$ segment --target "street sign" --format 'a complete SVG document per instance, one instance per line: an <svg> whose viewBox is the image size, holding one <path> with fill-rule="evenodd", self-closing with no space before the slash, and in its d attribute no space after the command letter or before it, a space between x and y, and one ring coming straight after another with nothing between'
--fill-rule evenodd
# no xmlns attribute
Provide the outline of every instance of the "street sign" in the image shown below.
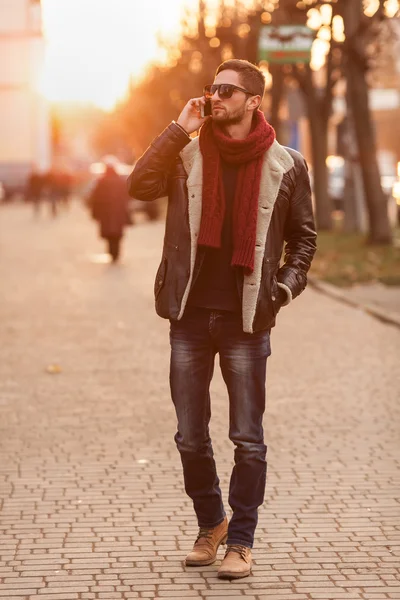
<svg viewBox="0 0 400 600"><path fill-rule="evenodd" d="M261 27L260 31L258 49L259 60L265 60L271 63L309 63L311 59L311 50L312 44L315 38L315 31L304 25L282 25L278 26L266 25Z"/></svg>

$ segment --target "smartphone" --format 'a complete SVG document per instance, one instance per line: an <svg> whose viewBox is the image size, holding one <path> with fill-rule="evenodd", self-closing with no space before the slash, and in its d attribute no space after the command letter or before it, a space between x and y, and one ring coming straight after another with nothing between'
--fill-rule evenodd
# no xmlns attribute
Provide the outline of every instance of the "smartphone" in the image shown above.
<svg viewBox="0 0 400 600"><path fill-rule="evenodd" d="M200 114L202 119L203 118L212 114L211 105L211 100L206 100L205 105L201 105Z"/></svg>

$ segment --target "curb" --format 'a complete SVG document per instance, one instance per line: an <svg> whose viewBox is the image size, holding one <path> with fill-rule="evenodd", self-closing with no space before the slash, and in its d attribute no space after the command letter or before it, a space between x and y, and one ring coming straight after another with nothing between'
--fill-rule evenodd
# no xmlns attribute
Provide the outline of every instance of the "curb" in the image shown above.
<svg viewBox="0 0 400 600"><path fill-rule="evenodd" d="M360 309L383 322L398 327L400 330L400 315L392 311L382 309L372 304L365 304L346 296L341 290L341 289L333 285L319 280L313 277L308 277L308 282L311 287L324 294L354 308Z"/></svg>

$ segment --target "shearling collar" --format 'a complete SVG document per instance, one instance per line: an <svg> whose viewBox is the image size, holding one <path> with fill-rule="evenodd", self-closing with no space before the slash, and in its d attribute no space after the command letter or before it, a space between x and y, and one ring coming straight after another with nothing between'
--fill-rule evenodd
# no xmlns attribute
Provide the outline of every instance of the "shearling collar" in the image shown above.
<svg viewBox="0 0 400 600"><path fill-rule="evenodd" d="M249 275L244 275L242 312L243 328L245 332L252 333L258 298L260 290L263 260L264 260L266 240L274 206L278 195L283 175L293 167L294 163L293 159L287 151L275 140L270 149L265 153L263 162L259 196L254 271ZM197 240L200 228L202 207L202 170L203 162L199 144L199 137L192 140L180 153L185 171L188 177L187 181L189 216L189 222L191 241L190 274L188 284L183 297L180 313L178 319L183 316L192 281L197 251Z"/></svg>

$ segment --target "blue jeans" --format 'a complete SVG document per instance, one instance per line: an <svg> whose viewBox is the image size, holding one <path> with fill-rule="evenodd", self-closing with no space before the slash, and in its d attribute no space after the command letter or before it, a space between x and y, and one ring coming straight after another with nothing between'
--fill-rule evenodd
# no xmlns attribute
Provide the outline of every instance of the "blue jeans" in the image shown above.
<svg viewBox="0 0 400 600"><path fill-rule="evenodd" d="M209 386L212 378L216 353L220 354L220 367L229 394L229 437L235 446L234 459L235 463L230 480L229 501L233 514L229 526L227 543L252 547L258 518L258 507L263 503L266 480L266 447L264 443L262 421L265 408L266 359L271 354L269 332L265 331L249 334L242 332L242 317L233 313L197 308L187 308L181 321L171 321L170 335L171 351L170 378L171 393L178 420L178 430L175 436L183 467L185 490L193 502L199 526L211 528L221 523L225 515L209 431L209 423L211 415Z"/></svg>

